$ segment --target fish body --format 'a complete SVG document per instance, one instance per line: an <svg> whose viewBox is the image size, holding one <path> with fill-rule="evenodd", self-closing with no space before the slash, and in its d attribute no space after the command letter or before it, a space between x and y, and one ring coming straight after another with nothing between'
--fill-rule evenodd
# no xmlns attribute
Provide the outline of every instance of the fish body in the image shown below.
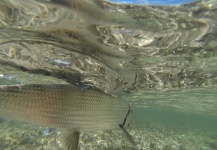
<svg viewBox="0 0 217 150"><path fill-rule="evenodd" d="M70 85L39 85L20 85L4 86L0 86L0 115L6 116L4 117L29 122L56 128L72 129L75 131L94 131L99 130L116 128L119 124L123 124L125 118L129 108L128 104L123 101L119 100L101 92L98 90L91 89L83 91L78 87Z"/></svg>
<svg viewBox="0 0 217 150"><path fill-rule="evenodd" d="M85 131L93 131L117 128L120 127L125 131L124 127L129 121L129 116L131 112L129 105L124 101L110 96L104 93L99 90L92 88L88 88L83 90L79 87L71 85L58 85L32 84L27 85L0 85L0 115L7 119L8 118L42 125L53 128L57 128L66 129L67 132L63 133L63 138L62 142L65 148L69 150L74 150L78 148L79 137L79 133Z"/></svg>

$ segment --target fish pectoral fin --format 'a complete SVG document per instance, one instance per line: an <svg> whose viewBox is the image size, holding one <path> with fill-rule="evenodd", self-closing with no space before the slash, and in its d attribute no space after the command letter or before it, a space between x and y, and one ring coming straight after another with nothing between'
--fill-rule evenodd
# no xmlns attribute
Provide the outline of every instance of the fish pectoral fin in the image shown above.
<svg viewBox="0 0 217 150"><path fill-rule="evenodd" d="M119 125L119 126L125 135L127 139L134 148L136 147L136 144L132 137L125 128L121 125Z"/></svg>
<svg viewBox="0 0 217 150"><path fill-rule="evenodd" d="M60 142L62 146L64 149L65 150L78 150L79 142L80 133L79 132L69 131L65 131L61 134L60 141Z"/></svg>

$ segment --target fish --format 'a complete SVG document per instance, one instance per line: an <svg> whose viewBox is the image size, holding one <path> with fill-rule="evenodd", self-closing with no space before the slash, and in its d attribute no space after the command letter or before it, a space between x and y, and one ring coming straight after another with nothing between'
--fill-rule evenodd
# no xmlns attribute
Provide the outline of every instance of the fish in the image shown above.
<svg viewBox="0 0 217 150"><path fill-rule="evenodd" d="M0 116L7 119L17 120L40 125L56 129L63 129L64 131L60 137L61 146L66 150L75 150L79 149L79 142L80 132L88 132L118 128L120 128L126 136L129 142L135 147L136 143L125 128L130 122L131 115L132 111L131 108L127 102L123 100L105 93L94 87L89 87L82 91L80 87L68 84L21 84L17 85L0 85Z"/></svg>

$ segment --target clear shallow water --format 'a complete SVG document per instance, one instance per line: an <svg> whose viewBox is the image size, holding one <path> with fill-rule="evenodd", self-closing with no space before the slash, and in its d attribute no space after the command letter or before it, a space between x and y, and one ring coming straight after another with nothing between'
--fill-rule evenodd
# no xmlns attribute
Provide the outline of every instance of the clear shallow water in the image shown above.
<svg viewBox="0 0 217 150"><path fill-rule="evenodd" d="M79 0L69 1L18 1L9 0L0 2L0 85L21 83L25 84L36 83L66 83L96 86L110 94L121 95L134 107L134 114L131 133L138 143L138 149L217 149L216 128L217 103L216 96L217 57L216 45L216 24L217 17L216 12L217 4L215 0L205 1L199 1L189 4L177 6L147 6L117 5L108 2ZM89 148L95 148L100 145L104 147L107 140L107 149L111 144L119 148L127 149L125 139L119 140L122 134L114 131L114 137L102 139L104 134L113 135L109 132L101 133L96 136L89 134ZM25 129L19 124L1 126L1 132L16 141L22 137L18 132L16 138L12 136L16 127L19 132L30 132L35 126L29 126ZM40 137L36 126L36 132L32 132L31 139L45 139L41 135ZM9 147L20 147L20 142L6 141ZM39 141L34 148L40 148L43 142ZM25 149L29 142L25 142L21 147ZM54 145L58 148L58 144L47 144L48 147ZM0 145L4 147L3 140L0 140ZM5 139L2 135L0 139ZM48 137L48 141L53 139Z"/></svg>

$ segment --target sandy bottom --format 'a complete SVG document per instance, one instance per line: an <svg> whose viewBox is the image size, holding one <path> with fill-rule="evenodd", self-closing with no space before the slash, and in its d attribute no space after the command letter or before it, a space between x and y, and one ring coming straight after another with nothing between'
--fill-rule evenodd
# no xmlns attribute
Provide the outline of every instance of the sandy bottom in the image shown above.
<svg viewBox="0 0 217 150"><path fill-rule="evenodd" d="M141 150L217 150L217 132L208 133L204 130L197 129L192 127L186 127L182 125L165 124L159 123L147 123L149 122L142 123L138 121L134 121L128 129L127 129L130 133L137 144L136 149ZM59 138L62 131L58 130L46 136L43 134L47 127L42 127L30 124L15 121L11 121L0 124L0 149L9 150L62 150L61 146L59 142ZM129 143L126 139L121 130L117 129L114 130L102 131L91 133L82 133L80 139L80 150L94 150L98 149L111 150L115 149L118 150L124 150L133 149Z"/></svg>

